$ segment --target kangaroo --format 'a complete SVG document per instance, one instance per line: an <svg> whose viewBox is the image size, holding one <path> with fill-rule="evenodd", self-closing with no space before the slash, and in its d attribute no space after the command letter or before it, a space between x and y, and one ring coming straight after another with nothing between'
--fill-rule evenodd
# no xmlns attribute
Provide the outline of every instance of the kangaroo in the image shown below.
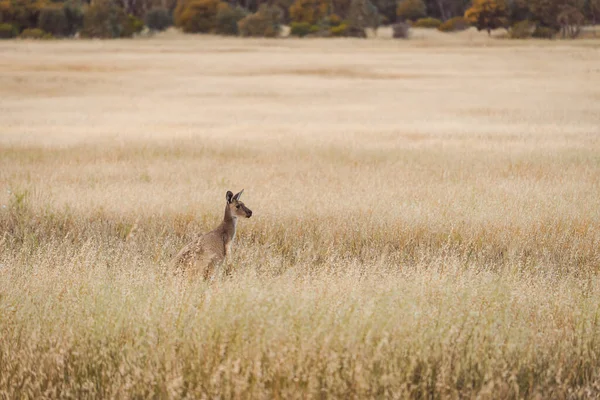
<svg viewBox="0 0 600 400"><path fill-rule="evenodd" d="M215 229L203 235L196 240L183 247L170 263L174 267L179 267L194 273L201 273L205 280L211 276L216 265L221 264L231 253L231 247L235 237L238 217L249 218L252 216L252 211L248 208L239 200L244 190L234 195L230 190L226 192L226 204L224 218L221 224Z"/></svg>

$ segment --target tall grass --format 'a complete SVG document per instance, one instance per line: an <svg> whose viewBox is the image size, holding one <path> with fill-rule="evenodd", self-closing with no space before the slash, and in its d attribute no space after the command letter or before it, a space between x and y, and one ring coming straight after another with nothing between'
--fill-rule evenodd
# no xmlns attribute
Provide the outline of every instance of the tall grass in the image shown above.
<svg viewBox="0 0 600 400"><path fill-rule="evenodd" d="M584 46L499 47L436 47L435 54L410 44L380 41L370 48L359 42L284 42L288 47L270 42L202 38L104 43L87 42L32 44L35 56L13 43L4 45L7 62L0 64L1 127L0 140L0 398L597 398L600 394L600 280L600 178L597 90L587 79L599 57ZM221 222L226 190L242 190L254 217L240 222L232 259L208 282L176 275L166 265L182 245ZM247 67L232 68L233 59ZM438 52L447 58L441 67Z"/></svg>

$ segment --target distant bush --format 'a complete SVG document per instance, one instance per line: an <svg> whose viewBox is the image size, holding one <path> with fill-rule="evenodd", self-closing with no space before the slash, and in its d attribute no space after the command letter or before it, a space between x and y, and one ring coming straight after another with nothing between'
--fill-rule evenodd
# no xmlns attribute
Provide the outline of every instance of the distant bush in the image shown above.
<svg viewBox="0 0 600 400"><path fill-rule="evenodd" d="M335 37L340 37L347 36L349 27L347 23L343 22L339 24L339 25L331 27L329 30L330 34Z"/></svg>
<svg viewBox="0 0 600 400"><path fill-rule="evenodd" d="M96 0L85 12L81 34L85 37L108 38L131 37L139 28L140 30L138 19L132 16L128 16L125 11L110 0Z"/></svg>
<svg viewBox="0 0 600 400"><path fill-rule="evenodd" d="M53 37L51 34L49 34L41 29L37 28L28 28L24 30L23 30L19 36L20 38L27 39L49 39Z"/></svg>
<svg viewBox="0 0 600 400"><path fill-rule="evenodd" d="M392 24L393 34L393 38L397 38L406 39L409 37L410 25L404 22L400 22L393 25Z"/></svg>
<svg viewBox="0 0 600 400"><path fill-rule="evenodd" d="M127 23L125 24L123 32L122 37L130 37L141 32L145 26L143 20L132 15L128 15Z"/></svg>
<svg viewBox="0 0 600 400"><path fill-rule="evenodd" d="M437 29L443 32L452 32L461 31L465 30L469 28L470 24L464 17L458 16L446 21L439 25Z"/></svg>
<svg viewBox="0 0 600 400"><path fill-rule="evenodd" d="M0 23L0 39L7 39L14 38L17 34L17 30L12 24L4 23Z"/></svg>
<svg viewBox="0 0 600 400"><path fill-rule="evenodd" d="M247 12L243 8L239 7L231 7L226 3L222 3L219 5L219 9L216 16L216 20L215 33L223 35L230 35L234 36L239 34L238 22L247 16Z"/></svg>
<svg viewBox="0 0 600 400"><path fill-rule="evenodd" d="M426 6L423 0L401 0L398 4L397 8L396 13L398 17L401 21L410 20L416 20L422 18L426 16Z"/></svg>
<svg viewBox="0 0 600 400"><path fill-rule="evenodd" d="M513 39L523 39L530 38L535 28L535 24L528 20L523 20L525 21L520 21L512 25L509 32L509 37Z"/></svg>
<svg viewBox="0 0 600 400"><path fill-rule="evenodd" d="M276 6L269 6L266 4L262 4L256 13L247 16L238 22L238 27L240 35L246 37L276 37L279 33L283 16L283 12Z"/></svg>
<svg viewBox="0 0 600 400"><path fill-rule="evenodd" d="M68 29L68 21L65 12L64 8L48 7L41 10L38 19L38 27L44 31L52 34L52 35L57 37L66 36L69 34Z"/></svg>
<svg viewBox="0 0 600 400"><path fill-rule="evenodd" d="M290 34L296 36L303 37L310 33L310 29L311 27L310 23L306 22L292 22L290 25Z"/></svg>
<svg viewBox="0 0 600 400"><path fill-rule="evenodd" d="M548 39L553 39L555 36L557 32L555 29L549 27L541 26L538 25L534 31L533 32L531 36L535 38Z"/></svg>
<svg viewBox="0 0 600 400"><path fill-rule="evenodd" d="M442 21L438 19L434 18L428 18L430 17L426 18L422 18L416 21L412 24L412 27L419 28L424 28L437 29L442 23Z"/></svg>
<svg viewBox="0 0 600 400"><path fill-rule="evenodd" d="M335 14L332 14L328 16L328 21L330 26L333 27L339 26L342 22L342 18Z"/></svg>
<svg viewBox="0 0 600 400"><path fill-rule="evenodd" d="M345 32L345 36L348 37L363 38L367 38L367 36L364 28L360 28L356 26L349 25L346 31Z"/></svg>
<svg viewBox="0 0 600 400"><path fill-rule="evenodd" d="M145 23L148 28L152 31L163 31L173 24L173 20L171 15L166 8L158 7L154 7L147 12L144 18Z"/></svg>
<svg viewBox="0 0 600 400"><path fill-rule="evenodd" d="M180 0L175 10L174 17L175 25L181 28L185 33L205 33L214 32L216 25L216 17L219 7L220 0Z"/></svg>

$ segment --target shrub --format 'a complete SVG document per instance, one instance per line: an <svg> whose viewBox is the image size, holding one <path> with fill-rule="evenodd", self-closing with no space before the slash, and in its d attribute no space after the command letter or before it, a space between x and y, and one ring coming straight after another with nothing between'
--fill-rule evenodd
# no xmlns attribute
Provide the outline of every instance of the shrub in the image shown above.
<svg viewBox="0 0 600 400"><path fill-rule="evenodd" d="M520 21L512 25L509 33L509 37L513 39L523 39L530 38L535 28L535 24L528 20L523 20L525 21Z"/></svg>
<svg viewBox="0 0 600 400"><path fill-rule="evenodd" d="M141 32L144 27L144 22L140 19L132 15L128 15L127 20L123 28L123 33L122 31L121 37L130 37Z"/></svg>
<svg viewBox="0 0 600 400"><path fill-rule="evenodd" d="M360 28L355 26L349 25L345 32L345 36L348 37L362 38L366 38L367 36L364 28Z"/></svg>
<svg viewBox="0 0 600 400"><path fill-rule="evenodd" d="M216 17L219 7L220 0L180 0L175 11L174 18L176 26L181 27L184 32L189 33L208 33L214 31L216 26Z"/></svg>
<svg viewBox="0 0 600 400"><path fill-rule="evenodd" d="M292 22L290 26L291 28L291 34L296 36L303 37L309 34L313 34L317 33L323 29L317 25L311 25L305 22Z"/></svg>
<svg viewBox="0 0 600 400"><path fill-rule="evenodd" d="M11 24L4 23L0 23L0 39L8 39L13 38L17 35L17 31L15 27Z"/></svg>
<svg viewBox="0 0 600 400"><path fill-rule="evenodd" d="M547 39L552 39L554 38L557 31L554 29L549 27L541 26L538 25L532 34L532 37L536 38Z"/></svg>
<svg viewBox="0 0 600 400"><path fill-rule="evenodd" d="M307 22L292 22L290 25L290 34L296 36L303 37L307 35L310 31L311 25Z"/></svg>
<svg viewBox="0 0 600 400"><path fill-rule="evenodd" d="M267 4L263 4L256 13L247 16L238 22L238 27L240 35L247 37L276 37L279 33L283 12L276 6L268 6Z"/></svg>
<svg viewBox="0 0 600 400"><path fill-rule="evenodd" d="M398 6L396 12L397 15L401 21L410 20L416 20L422 18L426 16L426 6L423 0L403 0L398 3Z"/></svg>
<svg viewBox="0 0 600 400"><path fill-rule="evenodd" d="M410 25L408 23L402 22L398 22L400 23L397 23L392 26L393 32L393 38L398 38L407 39L409 36Z"/></svg>
<svg viewBox="0 0 600 400"><path fill-rule="evenodd" d="M442 24L442 21L438 19L434 18L421 18L413 23L411 27L420 28L428 28L432 29L437 28Z"/></svg>
<svg viewBox="0 0 600 400"><path fill-rule="evenodd" d="M126 37L130 36L134 33L135 29L133 25L134 21L126 14L124 10L109 0L96 0L87 10L84 16L81 33L83 37L111 38Z"/></svg>
<svg viewBox="0 0 600 400"><path fill-rule="evenodd" d="M37 28L27 28L22 31L20 35L20 38L27 39L41 39L43 38L48 34L41 29Z"/></svg>
<svg viewBox="0 0 600 400"><path fill-rule="evenodd" d="M460 31L468 29L470 25L468 21L464 17L457 16L446 21L439 25L437 29L443 32L453 32Z"/></svg>
<svg viewBox="0 0 600 400"><path fill-rule="evenodd" d="M68 23L64 8L50 7L52 8L45 8L41 10L38 19L38 27L44 31L50 33L54 36L60 37L68 35Z"/></svg>
<svg viewBox="0 0 600 400"><path fill-rule="evenodd" d="M66 35L70 36L75 34L82 29L83 25L84 14L79 0L67 0L63 5L63 9L66 17L67 25L66 31Z"/></svg>
<svg viewBox="0 0 600 400"><path fill-rule="evenodd" d="M339 16L335 14L332 14L328 16L328 21L330 26L333 27L339 26L342 22L342 20Z"/></svg>
<svg viewBox="0 0 600 400"><path fill-rule="evenodd" d="M152 31L163 31L173 24L173 20L171 15L166 8L158 7L154 7L147 12L144 18L145 23L148 28Z"/></svg>
<svg viewBox="0 0 600 400"><path fill-rule="evenodd" d="M290 17L293 22L306 23L313 25L326 18L329 8L329 0L295 0L289 9Z"/></svg>
<svg viewBox="0 0 600 400"><path fill-rule="evenodd" d="M343 22L339 24L339 25L331 27L329 30L331 36L340 37L347 36L348 26L348 24Z"/></svg>
<svg viewBox="0 0 600 400"><path fill-rule="evenodd" d="M247 13L243 8L239 7L231 7L226 3L222 3L219 5L219 9L216 16L216 22L215 33L223 35L238 35L239 32L238 27L238 22L246 17Z"/></svg>

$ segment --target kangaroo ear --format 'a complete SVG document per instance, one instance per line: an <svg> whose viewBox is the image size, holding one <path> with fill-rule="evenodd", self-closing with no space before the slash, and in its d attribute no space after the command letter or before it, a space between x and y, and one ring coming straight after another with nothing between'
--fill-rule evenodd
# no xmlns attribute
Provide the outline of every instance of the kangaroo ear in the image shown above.
<svg viewBox="0 0 600 400"><path fill-rule="evenodd" d="M226 196L227 203L231 203L233 195L234 194L230 191L227 191Z"/></svg>
<svg viewBox="0 0 600 400"><path fill-rule="evenodd" d="M242 190L233 197L234 200L239 201L240 198L244 190L243 188Z"/></svg>

